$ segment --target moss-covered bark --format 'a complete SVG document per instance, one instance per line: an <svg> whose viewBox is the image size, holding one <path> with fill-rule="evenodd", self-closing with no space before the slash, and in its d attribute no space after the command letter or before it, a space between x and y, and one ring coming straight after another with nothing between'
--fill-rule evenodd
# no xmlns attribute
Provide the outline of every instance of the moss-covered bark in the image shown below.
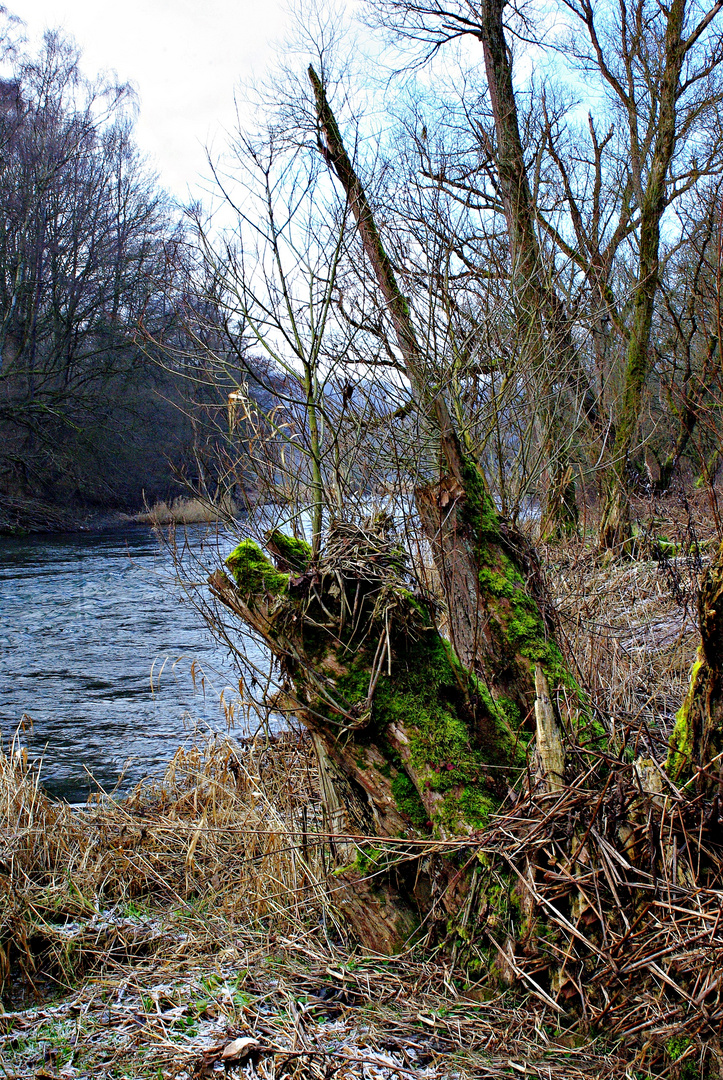
<svg viewBox="0 0 723 1080"><path fill-rule="evenodd" d="M476 465L466 461L464 488L458 487L452 499L446 482L417 492L417 505L424 528L430 539L447 600L451 642L462 665L472 671L489 688L499 705L518 723L532 728L535 691L535 668L539 664L553 690L563 686L575 691L575 683L566 667L546 611L544 591L536 557L522 536L502 524Z"/></svg>
<svg viewBox="0 0 723 1080"><path fill-rule="evenodd" d="M701 643L691 673L687 695L677 715L670 741L667 771L676 782L692 781L700 792L713 791L723 782L723 544L704 576L701 586L698 605L701 633Z"/></svg>
<svg viewBox="0 0 723 1080"><path fill-rule="evenodd" d="M441 637L427 608L411 592L399 571L399 552L390 542L382 559L378 536L371 551L360 542L346 548L345 565L319 563L294 576L276 567L253 541L242 540L226 562L232 578L219 572L210 580L214 594L264 637L281 666L286 685L276 705L297 715L313 734L323 773L322 785L329 823L346 851L344 835L370 837L465 836L483 828L524 764L529 734L517 703L495 698L485 684L461 664L450 644ZM380 921L371 944L388 950L408 937L411 921L424 915L430 892L429 876L416 867L411 871L379 872L374 879ZM518 633L518 647L536 654L551 647L535 638L539 626L524 599L524 583L506 584L499 582L499 593L521 593L514 601L503 597L509 608L510 634ZM350 914L361 933L369 934L369 887L358 865L351 865L336 879ZM372 840L352 843L350 850L363 850ZM277 551L287 547L280 537L270 540ZM398 932L389 926L393 910Z"/></svg>

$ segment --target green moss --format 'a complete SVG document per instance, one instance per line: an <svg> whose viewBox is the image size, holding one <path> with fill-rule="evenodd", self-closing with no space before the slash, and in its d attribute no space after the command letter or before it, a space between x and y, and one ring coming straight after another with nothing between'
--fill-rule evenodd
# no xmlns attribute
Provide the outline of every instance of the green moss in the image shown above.
<svg viewBox="0 0 723 1080"><path fill-rule="evenodd" d="M529 605L518 604L513 609L514 613L508 624L507 628L510 641L521 654L532 660L539 661L546 659L549 649L549 645L545 638L542 620L538 612Z"/></svg>
<svg viewBox="0 0 723 1080"><path fill-rule="evenodd" d="M413 723L411 745L411 764L418 770L427 770L428 782L432 789L444 791L468 779L473 756L470 746L470 737L466 724L457 716L442 708L431 709L420 706L419 700L410 695L402 695L394 704L394 712L405 717L405 726Z"/></svg>
<svg viewBox="0 0 723 1080"><path fill-rule="evenodd" d="M226 560L226 565L230 570L239 589L245 595L251 597L263 592L279 595L288 591L289 574L277 571L254 541L247 539L240 542Z"/></svg>
<svg viewBox="0 0 723 1080"><path fill-rule="evenodd" d="M467 459L464 466L465 501L463 515L474 539L481 592L496 617L494 629L498 654L502 661L513 662L515 657L520 657L532 667L540 662L552 689L562 685L573 691L583 700L580 688L568 670L561 653L555 642L549 640L544 620L534 599L529 593L525 580L518 565L502 547L498 513L479 469L473 461ZM513 728L520 727L519 711L509 712L498 704L496 709ZM600 727L599 735L604 738L605 732Z"/></svg>
<svg viewBox="0 0 723 1080"><path fill-rule="evenodd" d="M289 536L275 528L266 535L270 549L283 561L289 569L298 573L303 573L309 566L312 560L312 548L305 540Z"/></svg>
<svg viewBox="0 0 723 1080"><path fill-rule="evenodd" d="M516 591L515 584L502 572L483 567L479 572L479 580L484 593L498 598L513 599Z"/></svg>
<svg viewBox="0 0 723 1080"><path fill-rule="evenodd" d="M511 730L517 732L521 730L522 719L518 705L510 699L500 695L496 702L496 707L504 716Z"/></svg>
<svg viewBox="0 0 723 1080"><path fill-rule="evenodd" d="M405 773L399 772L392 782L391 786L392 794L398 808L412 823L418 830L425 831L428 825L428 813L413 783Z"/></svg>
<svg viewBox="0 0 723 1080"><path fill-rule="evenodd" d="M686 697L676 716L675 723L670 739L668 756L665 766L666 770L671 777L675 781L685 778L692 763L694 747L693 742L694 738L693 725L691 719L691 710L697 694L699 678L705 663L702 647L699 647L697 658L692 667Z"/></svg>
<svg viewBox="0 0 723 1080"><path fill-rule="evenodd" d="M392 672L380 674L375 688L369 725L355 736L362 743L368 741L385 752L389 762L383 771L392 781L392 793L400 810L419 830L428 827L429 814L418 791L437 791L446 796L434 817L433 825L451 829L455 821L470 828L481 828L496 804L495 787L498 772L517 763L516 736L511 732L506 713L497 707L487 688L470 678L447 643L434 629L423 629L414 635L400 633L394 642ZM372 645L354 654L345 671L336 680L337 691L352 706L367 702L372 652ZM406 774L403 763L385 742L385 734L392 725L408 734L410 763L418 780L418 789ZM494 782L488 779L487 766L496 766ZM364 768L363 755L357 754L357 767ZM315 707L322 711L329 708L319 699ZM377 647L373 634L368 639Z"/></svg>
<svg viewBox="0 0 723 1080"><path fill-rule="evenodd" d="M360 873L365 875L373 872L381 867L385 861L385 853L381 848L370 845L366 845L358 849L354 865L355 869Z"/></svg>
<svg viewBox="0 0 723 1080"><path fill-rule="evenodd" d="M447 832L452 833L463 831L463 826L467 825L475 829L484 829L487 825L491 815L497 808L500 803L474 785L464 786L461 791L455 790L447 793L437 814L437 819L439 823Z"/></svg>
<svg viewBox="0 0 723 1080"><path fill-rule="evenodd" d="M463 521L468 524L477 543L481 547L485 542L499 542L499 516L482 474L475 462L466 456L463 465L463 478L465 493L464 506L462 512Z"/></svg>
<svg viewBox="0 0 723 1080"><path fill-rule="evenodd" d="M689 1037L685 1036L673 1036L666 1042L665 1047L669 1059L672 1063L678 1060L689 1046L691 1041Z"/></svg>

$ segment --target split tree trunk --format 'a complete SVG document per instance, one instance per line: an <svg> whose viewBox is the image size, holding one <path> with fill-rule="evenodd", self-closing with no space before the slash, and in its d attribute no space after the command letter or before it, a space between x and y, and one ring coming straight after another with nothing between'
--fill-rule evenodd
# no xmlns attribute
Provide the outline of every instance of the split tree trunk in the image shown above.
<svg viewBox="0 0 723 1080"><path fill-rule="evenodd" d="M348 157L320 80L310 67L318 114L321 151L341 183L389 313L417 405L440 442L440 479L416 490L417 511L429 539L447 602L451 643L440 637L431 610L411 592L402 552L381 521L367 529L336 525L317 554L275 533L268 543L276 568L252 541L242 541L227 563L236 583L219 573L211 581L215 596L263 636L285 675L284 692L274 705L296 715L310 730L317 750L327 822L346 866L333 876L337 898L364 944L388 953L405 945L422 919L426 933L437 919L453 923L469 884L469 871L443 858L397 861L373 838L467 837L482 829L526 764L528 743L540 723L552 724L556 688L576 689L541 607L540 571L525 541L500 521L478 465L463 451L435 371L420 347L407 302L400 291L362 185ZM535 715L536 686L545 688L545 707ZM553 777L560 765L544 767Z"/></svg>
<svg viewBox="0 0 723 1080"><path fill-rule="evenodd" d="M446 402L438 371L420 346L408 304L399 287L362 184L348 156L321 81L312 66L308 72L316 100L320 151L342 186L391 320L413 393L421 413L438 435L440 450L440 481L417 490L415 504L430 543L447 602L452 643L461 663L479 676L497 698L510 702L516 713L518 724L530 724L535 693L534 664L541 663L552 686L557 687L562 680L571 683L547 623L543 616L532 584L540 580L533 557L521 537L503 529L478 464L463 450Z"/></svg>
<svg viewBox="0 0 723 1080"><path fill-rule="evenodd" d="M393 854L381 853L378 839L469 837L483 828L524 766L530 734L521 729L515 707L495 700L485 685L466 670L436 628L430 611L411 593L398 543L379 522L374 530L338 525L327 536L327 557L311 564L311 552L297 554L293 566L282 550L293 542L275 533L269 545L276 558L275 567L253 541L243 541L226 561L234 581L220 571L211 578L212 594L264 638L282 670L283 688L272 705L299 718L311 733L317 751L327 828L345 866L332 877L335 897L366 946L393 953L411 940L420 922L454 917L468 880L452 861L409 858L397 865Z"/></svg>

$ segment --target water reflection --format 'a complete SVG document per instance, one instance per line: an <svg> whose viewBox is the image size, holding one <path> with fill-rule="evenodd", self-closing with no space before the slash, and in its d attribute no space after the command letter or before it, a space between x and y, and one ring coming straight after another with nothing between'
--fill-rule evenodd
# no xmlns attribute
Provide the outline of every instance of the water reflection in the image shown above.
<svg viewBox="0 0 723 1080"><path fill-rule="evenodd" d="M148 529L132 526L101 533L0 539L0 721L5 745L25 713L33 718L33 728L22 737L32 754L43 755L43 780L50 790L69 799L82 799L92 787L90 774L107 790L114 787L125 761L132 759L123 786L161 768L186 735L189 724L200 721L215 730L226 730L218 693L226 687L227 700L238 686L238 676L225 650L212 639L198 613L184 600L174 578L172 560ZM235 541L198 526L189 531L184 557L198 562L198 576L230 551Z"/></svg>

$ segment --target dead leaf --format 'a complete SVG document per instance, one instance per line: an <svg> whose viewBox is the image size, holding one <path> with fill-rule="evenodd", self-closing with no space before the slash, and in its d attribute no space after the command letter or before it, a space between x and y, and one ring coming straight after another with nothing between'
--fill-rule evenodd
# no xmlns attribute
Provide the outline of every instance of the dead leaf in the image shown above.
<svg viewBox="0 0 723 1080"><path fill-rule="evenodd" d="M254 1037L239 1037L228 1043L224 1048L221 1055L221 1060L227 1062L247 1056L251 1051L259 1049L259 1043Z"/></svg>

